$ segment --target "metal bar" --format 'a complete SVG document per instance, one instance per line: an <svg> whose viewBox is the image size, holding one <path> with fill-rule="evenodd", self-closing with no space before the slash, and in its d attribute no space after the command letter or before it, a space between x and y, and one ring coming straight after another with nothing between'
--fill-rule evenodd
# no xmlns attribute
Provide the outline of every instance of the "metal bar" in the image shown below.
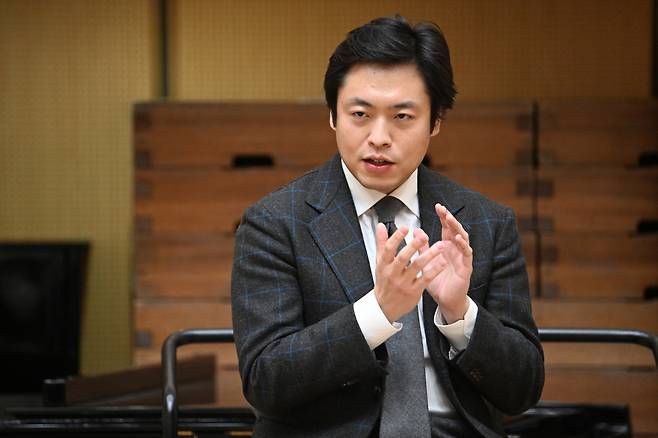
<svg viewBox="0 0 658 438"><path fill-rule="evenodd" d="M178 405L176 385L176 349L180 346L192 343L222 343L233 342L233 329L191 329L176 332L169 336L164 342L161 355L163 376L163 399L162 425L164 438L176 438L178 421L177 417L178 411Z"/></svg>
<svg viewBox="0 0 658 438"><path fill-rule="evenodd" d="M657 368L658 366L658 336L652 334L647 332L636 330L624 329L566 328L539 328L539 334L541 342L584 342L607 343L631 343L643 346L652 350Z"/></svg>

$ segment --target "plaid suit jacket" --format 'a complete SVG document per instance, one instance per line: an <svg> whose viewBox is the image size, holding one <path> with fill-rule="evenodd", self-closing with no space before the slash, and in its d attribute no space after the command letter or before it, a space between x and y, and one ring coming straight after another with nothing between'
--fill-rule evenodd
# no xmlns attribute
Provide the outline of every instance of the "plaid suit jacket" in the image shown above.
<svg viewBox="0 0 658 438"><path fill-rule="evenodd" d="M379 418L387 366L386 355L371 352L357 324L352 304L374 287L361 231L351 196L337 154L330 161L274 192L246 210L237 233L232 280L232 306L234 330L244 394L257 412L255 436L279 437L367 437ZM469 295L480 307L468 348L452 359L448 358L449 343L431 323L436 306L430 295L424 294L424 318L430 355L440 380L458 413L485 437L502 435L501 413L513 414L523 411L538 401L544 380L543 354L531 312L527 274L512 211L421 166L417 177L422 226L432 243L441 238L441 226L433 206L438 201L451 211L468 232L474 256Z"/></svg>

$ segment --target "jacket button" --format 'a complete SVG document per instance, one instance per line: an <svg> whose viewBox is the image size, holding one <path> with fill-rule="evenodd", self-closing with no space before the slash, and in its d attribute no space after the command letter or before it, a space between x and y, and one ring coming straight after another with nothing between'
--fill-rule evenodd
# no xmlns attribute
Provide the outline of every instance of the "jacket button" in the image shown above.
<svg viewBox="0 0 658 438"><path fill-rule="evenodd" d="M482 374L479 369L473 369L475 370L471 370L469 374L470 374L471 378L476 382L480 382L481 378L482 378Z"/></svg>
<svg viewBox="0 0 658 438"><path fill-rule="evenodd" d="M373 395L375 398L379 398L381 394L382 390L382 389L381 385L375 385L373 388Z"/></svg>

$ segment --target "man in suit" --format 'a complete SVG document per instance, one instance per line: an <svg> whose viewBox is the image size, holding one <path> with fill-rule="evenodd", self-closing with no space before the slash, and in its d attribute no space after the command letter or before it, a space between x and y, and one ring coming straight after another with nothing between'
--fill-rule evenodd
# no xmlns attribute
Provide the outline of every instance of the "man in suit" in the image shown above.
<svg viewBox="0 0 658 438"><path fill-rule="evenodd" d="M512 211L433 172L421 164L431 137L438 134L445 111L451 108L455 93L447 44L437 26L423 22L412 28L402 17L378 19L351 31L331 56L325 77L325 92L339 152L331 160L260 200L246 211L237 233L232 284L233 322L244 394L257 413L254 435L268 437L503 437L502 413L518 414L538 401L543 384L543 354L531 313L526 269Z"/></svg>

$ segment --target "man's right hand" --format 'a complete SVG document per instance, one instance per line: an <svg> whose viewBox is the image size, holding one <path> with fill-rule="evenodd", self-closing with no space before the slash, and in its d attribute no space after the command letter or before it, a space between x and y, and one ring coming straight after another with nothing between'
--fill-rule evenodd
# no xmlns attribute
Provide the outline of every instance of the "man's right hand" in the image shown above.
<svg viewBox="0 0 658 438"><path fill-rule="evenodd" d="M411 261L412 256L428 243L428 235L421 229L415 229L413 240L396 255L397 250L408 231L408 227L402 226L389 238L385 224L379 223L376 228L376 242L377 246L375 295L378 303L388 320L392 323L398 320L417 305L424 290L427 286L439 273L436 263L430 263L439 253L438 242Z"/></svg>

